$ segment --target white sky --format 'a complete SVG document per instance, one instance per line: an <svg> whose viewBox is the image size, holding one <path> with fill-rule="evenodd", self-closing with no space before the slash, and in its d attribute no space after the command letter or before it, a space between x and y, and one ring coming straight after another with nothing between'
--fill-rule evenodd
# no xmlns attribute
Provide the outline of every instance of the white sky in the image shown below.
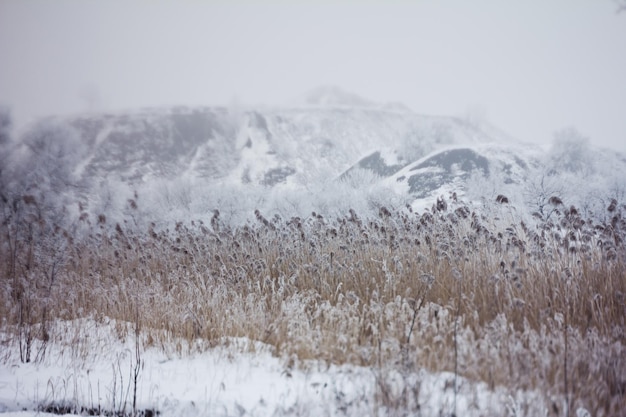
<svg viewBox="0 0 626 417"><path fill-rule="evenodd" d="M0 104L9 105L19 126L41 115L165 105L228 105L236 101L248 104L283 104L320 84L333 84L378 102L401 101L419 113L463 116L476 113L521 140L549 143L554 131L572 125L598 145L626 149L626 13L617 14L614 0L514 0L314 1L212 1L0 0Z"/></svg>

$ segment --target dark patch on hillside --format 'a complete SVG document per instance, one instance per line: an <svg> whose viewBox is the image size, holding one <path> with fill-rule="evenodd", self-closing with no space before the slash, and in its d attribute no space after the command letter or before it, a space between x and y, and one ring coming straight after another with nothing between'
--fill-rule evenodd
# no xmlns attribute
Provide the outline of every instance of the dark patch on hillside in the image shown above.
<svg viewBox="0 0 626 417"><path fill-rule="evenodd" d="M146 176L151 176L171 178L181 174L196 155L200 146L208 145L202 153L203 165L224 165L224 161L234 159L234 140L228 136L228 128L223 117L207 108L184 112L180 111L156 116L150 113L118 116L110 116L107 122L113 124L113 130L98 144L94 143L96 138L107 125L101 120L79 119L72 122L73 126L79 130L81 137L85 138L90 145L94 146L93 157L87 166L85 174L92 177L104 177L114 173L124 180L132 182L142 181ZM220 164L215 164L216 160L220 160Z"/></svg>
<svg viewBox="0 0 626 417"><path fill-rule="evenodd" d="M434 168L430 171L411 175L407 180L410 192L418 198L423 198L428 197L431 193L444 185L452 182L456 179L467 179L472 171L477 170L481 170L485 175L489 175L489 160L483 156L470 149L455 149L442 152L431 157L409 170L414 171L421 169Z"/></svg>
<svg viewBox="0 0 626 417"><path fill-rule="evenodd" d="M431 167L439 167L450 173L454 165L459 169L468 172L477 169L481 169L485 174L489 174L489 163L488 159L469 149L453 149L437 154L411 169L411 171Z"/></svg>
<svg viewBox="0 0 626 417"><path fill-rule="evenodd" d="M295 174L296 170L290 167L281 167L272 169L265 173L264 177L261 183L266 186L273 186L280 183L284 183L289 176Z"/></svg>
<svg viewBox="0 0 626 417"><path fill-rule="evenodd" d="M392 165L387 165L385 161L382 157L379 151L377 151L362 159L356 164L343 173L339 178L343 178L356 169L360 169L367 170L383 178L388 177L394 174L404 167L405 165L400 164Z"/></svg>

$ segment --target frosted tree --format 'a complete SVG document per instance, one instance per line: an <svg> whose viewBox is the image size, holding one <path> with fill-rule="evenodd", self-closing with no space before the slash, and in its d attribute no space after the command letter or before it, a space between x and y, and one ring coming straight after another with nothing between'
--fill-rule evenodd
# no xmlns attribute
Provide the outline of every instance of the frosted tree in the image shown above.
<svg viewBox="0 0 626 417"><path fill-rule="evenodd" d="M84 155L85 147L79 136L72 128L67 125L53 121L46 121L37 125L25 134L20 143L21 147L19 157L23 168L20 173L21 179L27 187L40 189L44 191L49 191L57 195L76 185L77 181L73 174L76 166L80 159Z"/></svg>
<svg viewBox="0 0 626 417"><path fill-rule="evenodd" d="M11 116L9 108L4 107L0 107L0 146L4 146L6 144L10 141L10 136L12 124Z"/></svg>
<svg viewBox="0 0 626 417"><path fill-rule="evenodd" d="M0 119L1 152L10 164L3 164L0 179L2 187L0 231L3 243L0 247L3 272L7 278L6 283L10 288L12 313L18 326L18 340L21 361L25 362L41 359L45 353L45 344L49 338L47 325L52 290L60 273L65 266L68 256L69 235L67 231L68 219L64 196L74 183L73 170L81 156L81 144L77 136L66 126L48 122L37 125L11 146L6 145L11 142L6 133L10 126L10 120L4 111ZM36 337L45 342L37 352L32 351L32 342Z"/></svg>
<svg viewBox="0 0 626 417"><path fill-rule="evenodd" d="M480 203L485 209L489 209L496 201L499 195L505 196L512 204L521 203L514 198L519 194L520 185L515 183L508 182L503 170L491 170L487 175L483 170L477 169L470 173L466 183L466 195L469 200L474 203Z"/></svg>
<svg viewBox="0 0 626 417"><path fill-rule="evenodd" d="M11 149L10 150L11 138L10 134L11 120L9 110L5 108L0 108L0 216L0 230L2 233L2 237L0 245L0 257L7 260L12 252L11 247L12 238L9 227L12 216L12 201L10 187L10 169L9 165Z"/></svg>
<svg viewBox="0 0 626 417"><path fill-rule="evenodd" d="M0 107L0 198L6 199L6 173L7 167L9 163L9 158L11 151L11 131L12 123L9 109Z"/></svg>
<svg viewBox="0 0 626 417"><path fill-rule="evenodd" d="M77 134L68 126L51 121L47 121L36 125L21 138L11 150L10 157L12 164L3 175L8 204L4 207L5 221L13 243L14 257L18 258L18 246L22 243L30 245L27 252L33 254L40 253L39 259L31 258L40 261L42 267L53 268L56 261L52 262L50 256L56 259L56 254L61 254L64 241L59 232L70 225L71 221L67 207L75 193L77 183L73 171L83 154L83 146ZM25 270L32 270L31 266L25 265Z"/></svg>
<svg viewBox="0 0 626 417"><path fill-rule="evenodd" d="M551 169L557 172L561 172L565 171L587 176L594 172L589 145L589 139L583 135L574 128L566 128L555 133L551 149L549 154Z"/></svg>

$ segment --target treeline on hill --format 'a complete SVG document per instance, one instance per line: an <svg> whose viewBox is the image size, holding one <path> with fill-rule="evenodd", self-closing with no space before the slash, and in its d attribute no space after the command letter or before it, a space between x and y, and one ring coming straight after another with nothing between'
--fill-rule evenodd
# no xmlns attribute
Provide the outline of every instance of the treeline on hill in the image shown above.
<svg viewBox="0 0 626 417"><path fill-rule="evenodd" d="M53 332L51 323L89 317L100 320L106 317L133 323L142 333L143 347L154 346L180 354L225 343L233 336L262 341L295 366L306 366L307 359L396 370L405 377L421 369L452 372L469 379L512 390L537 390L553 400L550 410L558 415L564 397L568 407L584 407L596 415L617 415L626 408L626 356L624 351L626 322L626 207L613 200L606 210L606 223L583 219L575 207L567 207L556 197L551 200L551 219L528 224L516 219L504 196L499 196L489 217L477 213L461 201L440 199L432 210L417 214L409 208L393 209L381 208L377 218L362 218L353 209L343 217L330 219L314 212L306 218L265 217L257 210L256 221L236 228L222 222L217 210L210 219L189 221L161 230L154 224L140 231L131 222L109 224L104 214L94 219L82 215L72 230L55 223L39 200L30 194L2 200L0 287L1 331L10 336L1 347L18 344L22 362L41 360L48 346L64 337ZM410 392L402 392L400 407L415 406Z"/></svg>

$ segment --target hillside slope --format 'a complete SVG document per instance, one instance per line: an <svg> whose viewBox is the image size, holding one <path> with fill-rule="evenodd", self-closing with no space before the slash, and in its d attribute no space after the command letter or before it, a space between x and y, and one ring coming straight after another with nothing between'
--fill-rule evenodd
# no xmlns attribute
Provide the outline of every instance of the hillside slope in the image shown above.
<svg viewBox="0 0 626 417"><path fill-rule="evenodd" d="M375 210L380 205L396 204L427 208L440 196L465 195L474 200L494 199L497 194L509 192L511 201L532 211L553 193L575 204L590 205L604 203L593 200L594 189L613 189L616 198L625 190L626 157L594 148L570 132L571 144L556 146L549 152L513 141L493 126L480 127L458 118L420 115L399 104L378 104L332 87L323 87L313 91L288 108L231 109L214 107L147 109L115 114L95 114L47 119L29 129L18 141L15 152L16 177L31 177L39 190L52 189L68 202L81 200L96 213L114 205L110 200L119 200L117 205L125 205L129 195L141 195L144 201L167 212L184 205L189 214L215 209L229 199L228 204L250 213L257 208L291 214L306 212L276 207L288 199L295 208L295 199L311 201L322 211L340 201L342 210L351 204ZM54 187L46 184L61 176ZM102 203L103 193L112 195ZM172 198L169 194L188 194Z"/></svg>

